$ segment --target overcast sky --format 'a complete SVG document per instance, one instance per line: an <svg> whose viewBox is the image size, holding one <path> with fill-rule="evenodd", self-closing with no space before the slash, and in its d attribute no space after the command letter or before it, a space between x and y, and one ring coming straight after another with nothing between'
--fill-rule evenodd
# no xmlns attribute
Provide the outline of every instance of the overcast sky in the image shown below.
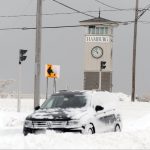
<svg viewBox="0 0 150 150"><path fill-rule="evenodd" d="M83 89L83 57L84 43L85 27L81 27L77 28L53 29L42 29L42 55L41 78L41 93L45 94L46 81L44 74L44 64L55 64L61 66L61 71L60 78L57 82L57 89L65 89L67 86L71 89ZM0 76L0 80L15 79L16 83L14 90L17 91L18 69L18 61L19 49L28 49L28 57L26 61L22 63L22 89L24 93L33 93L34 81L35 37L35 30L28 30L24 31L20 30L7 30L3 31L0 31L0 65L1 71ZM121 25L114 30L113 59L113 92L123 92L127 94L131 94L132 60L133 38L133 24L128 25ZM136 94L139 95L148 94L150 91L150 43L149 45L150 24L139 23L138 26L137 60L136 81ZM0 0L0 28L23 27L35 27L36 17L18 17L14 18L6 17L1 17L3 16L27 14L28 15L36 14L36 0ZM116 21L129 21L134 20L134 11L103 11L106 10L114 10L93 0L61 0L61 2L81 11L97 11L101 8L101 17ZM79 25L79 21L89 19L91 17L76 13L71 15L59 15L43 16L43 26ZM43 0L43 13L58 13L75 12L58 4L50 0ZM135 0L100 0L100 1L112 6L123 9L134 8L135 6ZM150 21L150 12L148 11L141 17L140 21ZM139 7L143 8L150 3L150 0L140 0ZM52 89L53 80L49 79L49 88ZM98 18L98 12L96 13L88 13Z"/></svg>

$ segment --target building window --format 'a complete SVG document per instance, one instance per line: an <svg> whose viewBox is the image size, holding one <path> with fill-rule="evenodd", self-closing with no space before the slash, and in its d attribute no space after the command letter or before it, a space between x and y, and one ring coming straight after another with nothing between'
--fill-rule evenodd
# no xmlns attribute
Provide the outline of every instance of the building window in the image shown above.
<svg viewBox="0 0 150 150"><path fill-rule="evenodd" d="M100 33L100 29L101 28L97 27L96 27L95 31L96 29L96 34L99 34Z"/></svg>
<svg viewBox="0 0 150 150"><path fill-rule="evenodd" d="M113 36L113 29L111 29L111 33Z"/></svg>
<svg viewBox="0 0 150 150"><path fill-rule="evenodd" d="M100 34L104 35L105 32L104 27L100 27Z"/></svg>
<svg viewBox="0 0 150 150"><path fill-rule="evenodd" d="M89 26L89 34L95 34L95 26Z"/></svg>
<svg viewBox="0 0 150 150"><path fill-rule="evenodd" d="M108 34L108 27L103 28L105 29L105 34Z"/></svg>
<svg viewBox="0 0 150 150"><path fill-rule="evenodd" d="M100 35L98 34L103 35L107 35L108 33L108 27L101 27L89 26L89 30L88 34L93 34Z"/></svg>

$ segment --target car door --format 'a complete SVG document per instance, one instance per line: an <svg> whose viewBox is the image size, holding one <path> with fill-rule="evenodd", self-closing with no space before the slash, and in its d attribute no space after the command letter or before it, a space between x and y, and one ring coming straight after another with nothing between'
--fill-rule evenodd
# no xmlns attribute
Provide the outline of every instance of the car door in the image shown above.
<svg viewBox="0 0 150 150"><path fill-rule="evenodd" d="M95 124L94 122L96 132L104 132L105 130L105 117L104 119L105 113L105 108L104 110L96 111L96 106L102 106L103 108L101 101L99 101L100 98L98 94L96 93L92 95L92 105L95 112L94 118Z"/></svg>
<svg viewBox="0 0 150 150"><path fill-rule="evenodd" d="M105 94L104 96L101 92L101 94L98 92L93 95L93 100L92 100L94 104L94 107L98 106L102 106L104 109L101 111L96 112L96 113L95 117L96 115L97 125L97 131L102 132L113 131L115 122L115 118L114 111L112 108L107 107L106 103L104 102L103 98L106 99Z"/></svg>
<svg viewBox="0 0 150 150"><path fill-rule="evenodd" d="M109 114L105 113L107 114L104 116L105 127L104 128L104 132L113 131L114 127L115 119L115 115L113 114Z"/></svg>
<svg viewBox="0 0 150 150"><path fill-rule="evenodd" d="M95 124L96 132L101 133L101 132L105 132L105 123L106 125L105 120L106 120L105 117L105 112L103 111L99 111L101 112L96 112L95 115Z"/></svg>

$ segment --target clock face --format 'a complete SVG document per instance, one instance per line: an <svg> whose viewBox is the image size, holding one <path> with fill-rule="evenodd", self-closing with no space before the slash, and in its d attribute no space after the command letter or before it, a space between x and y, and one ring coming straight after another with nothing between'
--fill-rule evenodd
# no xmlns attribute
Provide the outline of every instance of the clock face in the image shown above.
<svg viewBox="0 0 150 150"><path fill-rule="evenodd" d="M101 47L97 46L95 47L91 50L91 54L93 57L98 59L98 58L102 57L103 53L103 49Z"/></svg>

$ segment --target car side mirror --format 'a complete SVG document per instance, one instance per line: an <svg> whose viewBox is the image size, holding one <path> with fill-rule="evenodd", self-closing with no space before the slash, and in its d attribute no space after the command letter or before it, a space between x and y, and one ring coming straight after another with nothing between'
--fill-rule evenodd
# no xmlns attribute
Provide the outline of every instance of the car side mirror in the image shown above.
<svg viewBox="0 0 150 150"><path fill-rule="evenodd" d="M33 109L36 110L40 109L40 106L37 106Z"/></svg>
<svg viewBox="0 0 150 150"><path fill-rule="evenodd" d="M99 105L98 104L95 108L96 113L97 112L100 111L104 109L105 108Z"/></svg>

